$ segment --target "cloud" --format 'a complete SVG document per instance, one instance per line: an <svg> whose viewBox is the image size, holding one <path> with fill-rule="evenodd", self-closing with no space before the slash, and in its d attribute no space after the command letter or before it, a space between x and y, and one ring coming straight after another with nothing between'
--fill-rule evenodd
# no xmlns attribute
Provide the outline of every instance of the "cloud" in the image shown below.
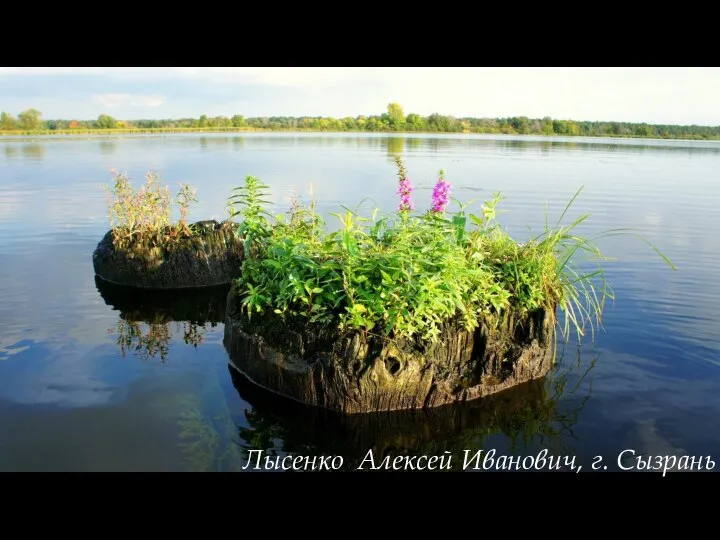
<svg viewBox="0 0 720 540"><path fill-rule="evenodd" d="M175 73L185 77L204 79L220 79L230 83L249 85L256 85L291 88L316 88L337 85L366 79L375 72L385 68L341 68L319 67L179 67L173 69Z"/></svg>
<svg viewBox="0 0 720 540"><path fill-rule="evenodd" d="M94 118L107 106L117 115L129 118L136 114L135 107L151 107L158 118L197 116L202 114L260 116L349 116L381 114L389 102L399 102L407 113L486 117L526 116L536 118L546 116L563 119L717 125L720 121L714 102L720 87L720 68L424 67L11 67L0 68L0 102L15 112L34 106L43 112L46 118ZM243 103L241 110L235 108L235 103Z"/></svg>
<svg viewBox="0 0 720 540"><path fill-rule="evenodd" d="M123 93L109 93L92 96L94 101L109 108L115 108L127 106L146 107L156 107L162 105L165 101L165 97L157 95L135 95Z"/></svg>
<svg viewBox="0 0 720 540"><path fill-rule="evenodd" d="M604 68L432 67L179 67L170 69L198 91L217 93L248 91L257 88L285 92L273 95L270 107L264 106L269 99L257 98L253 99L258 114L333 115L379 114L390 100L399 102L406 111L427 115L435 112L459 116L517 116L565 118L596 120L644 121L663 123L715 123L708 116L714 94L720 90L720 70L716 68ZM678 103L683 103L683 110L678 108Z"/></svg>

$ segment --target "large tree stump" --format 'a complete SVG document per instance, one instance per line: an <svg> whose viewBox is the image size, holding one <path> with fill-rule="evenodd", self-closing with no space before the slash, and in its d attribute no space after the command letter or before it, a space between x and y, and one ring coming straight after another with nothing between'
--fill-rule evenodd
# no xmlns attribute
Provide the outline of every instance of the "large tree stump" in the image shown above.
<svg viewBox="0 0 720 540"><path fill-rule="evenodd" d="M238 224L230 222L219 223L212 220L198 222L190 226L196 231L192 236L174 240L160 246L149 245L141 240L134 242L130 248L118 250L113 241L112 231L108 231L93 253L93 264L96 275L110 283L146 289L178 289L204 287L229 284L240 275L240 270L244 255L244 243L236 234Z"/></svg>
<svg viewBox="0 0 720 540"><path fill-rule="evenodd" d="M345 413L358 413L427 408L477 399L546 375L552 364L554 317L541 311L505 329L491 330L482 326L471 333L455 322L446 324L437 343L428 344L413 340L396 340L367 335L360 332L342 332L331 326L310 325L285 321L273 314L253 314L250 320L239 308L236 290L232 288L228 296L224 340L232 364L256 384L297 401Z"/></svg>

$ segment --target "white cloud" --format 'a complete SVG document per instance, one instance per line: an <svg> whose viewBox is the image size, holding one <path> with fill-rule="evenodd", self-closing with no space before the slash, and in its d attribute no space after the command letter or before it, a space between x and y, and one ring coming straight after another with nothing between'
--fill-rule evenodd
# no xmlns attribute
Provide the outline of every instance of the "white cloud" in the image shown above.
<svg viewBox="0 0 720 540"><path fill-rule="evenodd" d="M379 68L342 68L320 67L178 67L172 69L178 74L189 77L220 79L234 83L282 87L303 87L310 88L341 84L346 84L353 81L360 81Z"/></svg>
<svg viewBox="0 0 720 540"><path fill-rule="evenodd" d="M362 106L384 107L389 101L398 101L407 111L427 115L435 112L460 116L517 116L567 118L582 120L613 120L679 123L702 122L714 109L714 97L720 90L720 68L623 68L511 67L364 67L350 68L332 67L178 67L171 69L177 74L191 79L225 85L253 85L292 89L312 94L322 94L315 106L318 114L372 114L377 111L354 110ZM314 114L304 110L296 114Z"/></svg>
<svg viewBox="0 0 720 540"><path fill-rule="evenodd" d="M162 105L165 101L165 96L149 95L136 95L121 93L109 93L107 94L96 95L92 98L97 102L109 108L116 108L126 106L149 107L156 107Z"/></svg>
<svg viewBox="0 0 720 540"><path fill-rule="evenodd" d="M381 113L391 100L400 103L406 112L483 117L523 116L587 120L716 125L720 123L715 102L720 89L720 68L656 68L482 67L26 67L0 67L2 78L32 79L39 75L57 75L70 81L77 75L78 89L73 88L72 95L81 95L83 86L106 88L111 94L102 94L103 106L118 107L130 104L133 95L135 106L156 107L162 103L157 96L164 95L173 106L163 109L163 114L174 116L198 115L209 107L223 110L218 114L232 114L227 109L230 101L249 100L246 116L275 114L350 116ZM35 97L33 103L43 109L44 104ZM78 115L65 110L53 114ZM49 94L43 100L54 99Z"/></svg>

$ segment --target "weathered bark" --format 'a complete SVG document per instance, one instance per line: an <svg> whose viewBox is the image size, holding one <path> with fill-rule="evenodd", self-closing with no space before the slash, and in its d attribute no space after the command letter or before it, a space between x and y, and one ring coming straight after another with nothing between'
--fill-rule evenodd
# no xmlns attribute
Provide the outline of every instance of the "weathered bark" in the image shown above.
<svg viewBox="0 0 720 540"><path fill-rule="evenodd" d="M511 440L523 441L538 435L552 437L555 432L553 422L563 421L557 410L556 401L549 391L546 378L536 379L482 399L469 402L425 409L345 415L321 408L304 405L285 399L257 386L231 365L229 369L232 381L240 397L252 407L246 412L247 426L239 428L241 437L249 444L251 449L267 451L274 441L280 440L282 452L303 456L343 456L343 463L339 470L370 470L372 463L366 460L370 449L376 466L386 457L407 456L445 457L443 471L450 456L450 470L461 469L466 450L472 455L483 446L484 439L501 433ZM439 460L433 460L430 469L439 470Z"/></svg>
<svg viewBox="0 0 720 540"><path fill-rule="evenodd" d="M212 220L198 222L192 225L198 232L189 237L157 247L135 242L131 248L118 250L113 242L112 231L109 231L99 243L93 254L93 264L96 275L108 282L121 285L147 289L178 289L203 287L229 284L239 276L244 254L243 241L235 235L238 224L230 222L219 223Z"/></svg>
<svg viewBox="0 0 720 540"><path fill-rule="evenodd" d="M95 281L99 293L107 305L118 311L121 319L136 322L154 323L175 321L180 322L186 321L198 324L210 323L219 324L224 322L228 293L231 285L221 285L194 289L172 290L146 290L112 284L96 276Z"/></svg>
<svg viewBox="0 0 720 540"><path fill-rule="evenodd" d="M254 316L249 320L238 308L236 292L231 288L227 305L224 340L232 364L258 385L301 402L345 413L357 413L425 408L472 400L499 392L524 382L544 376L551 368L554 318L541 311L509 330L494 331L481 327L469 333L457 322L446 323L437 344L427 344L414 340L394 340L368 336L358 332L341 332L333 327L293 324L272 315Z"/></svg>

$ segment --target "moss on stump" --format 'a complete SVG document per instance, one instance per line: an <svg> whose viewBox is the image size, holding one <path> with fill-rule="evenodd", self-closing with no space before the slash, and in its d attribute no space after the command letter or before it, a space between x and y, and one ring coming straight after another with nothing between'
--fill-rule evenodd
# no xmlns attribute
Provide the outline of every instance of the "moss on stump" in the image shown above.
<svg viewBox="0 0 720 540"><path fill-rule="evenodd" d="M477 399L546 375L551 367L554 330L554 317L541 311L513 326L514 330L496 331L481 327L469 333L458 323L446 323L436 344L427 344L414 340L395 340L366 335L358 332L342 332L334 327L294 324L272 315L253 315L250 320L240 310L236 291L233 287L228 296L224 341L232 365L259 386L304 403L348 414L427 408Z"/></svg>
<svg viewBox="0 0 720 540"><path fill-rule="evenodd" d="M185 289L229 284L239 276L244 253L243 241L236 235L238 224L231 222L218 222L214 220L196 222L189 227L195 232L189 237L173 239L158 246L150 241L135 241L127 248L117 249L113 240L113 234L110 230L99 243L93 254L93 264L96 275L109 283L147 289Z"/></svg>

